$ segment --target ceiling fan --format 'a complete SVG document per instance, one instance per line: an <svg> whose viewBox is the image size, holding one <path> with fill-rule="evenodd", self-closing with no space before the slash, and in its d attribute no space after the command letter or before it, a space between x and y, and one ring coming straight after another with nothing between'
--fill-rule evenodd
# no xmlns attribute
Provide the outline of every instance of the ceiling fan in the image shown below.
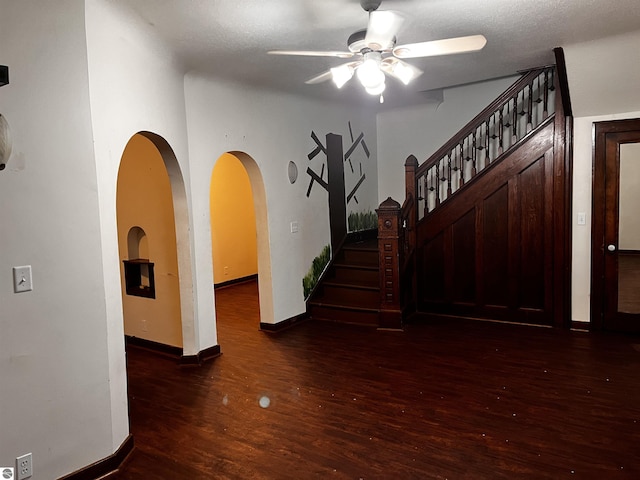
<svg viewBox="0 0 640 480"><path fill-rule="evenodd" d="M306 81L307 84L315 84L331 80L340 88L352 78L354 73L367 92L372 95L380 95L380 101L383 102L382 93L385 89L386 75L396 78L406 85L423 73L420 69L404 61L403 59L463 53L481 50L486 45L486 38L482 35L475 35L400 45L396 45L396 35L405 19L395 12L377 10L383 0L360 0L361 7L370 14L367 28L354 33L347 39L348 51L312 51L276 50L267 52L273 55L288 55L348 58L353 60L333 68Z"/></svg>

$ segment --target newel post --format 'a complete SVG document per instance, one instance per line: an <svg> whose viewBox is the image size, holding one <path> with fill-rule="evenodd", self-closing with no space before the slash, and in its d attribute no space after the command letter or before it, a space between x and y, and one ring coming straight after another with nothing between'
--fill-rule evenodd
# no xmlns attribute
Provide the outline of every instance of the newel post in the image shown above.
<svg viewBox="0 0 640 480"><path fill-rule="evenodd" d="M380 282L380 308L378 328L385 329L402 329L402 313L400 301L400 244L401 210L399 203L390 197L382 203L376 211L378 215L378 238Z"/></svg>
<svg viewBox="0 0 640 480"><path fill-rule="evenodd" d="M410 155L405 162L405 182L406 198L412 200L413 204L409 213L406 226L408 250L412 252L415 248L416 242L416 225L418 202L416 172L418 165L418 161L414 155Z"/></svg>

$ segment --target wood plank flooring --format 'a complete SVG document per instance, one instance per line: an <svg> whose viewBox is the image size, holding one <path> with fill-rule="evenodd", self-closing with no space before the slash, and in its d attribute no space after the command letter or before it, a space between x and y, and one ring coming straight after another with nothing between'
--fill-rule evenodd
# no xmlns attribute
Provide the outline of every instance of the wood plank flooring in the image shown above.
<svg viewBox="0 0 640 480"><path fill-rule="evenodd" d="M619 267L618 302L618 311L628 313L640 313L640 255L636 253L630 254L619 253L618 257Z"/></svg>
<svg viewBox="0 0 640 480"><path fill-rule="evenodd" d="M256 286L252 282L216 291L219 340L223 355L202 367L180 368L175 360L133 347L127 352L131 427L136 447L130 458L112 479L310 479L640 479L640 337L576 332L488 322L441 321L411 325L403 332L381 332L364 327L312 321L278 334L260 333Z"/></svg>

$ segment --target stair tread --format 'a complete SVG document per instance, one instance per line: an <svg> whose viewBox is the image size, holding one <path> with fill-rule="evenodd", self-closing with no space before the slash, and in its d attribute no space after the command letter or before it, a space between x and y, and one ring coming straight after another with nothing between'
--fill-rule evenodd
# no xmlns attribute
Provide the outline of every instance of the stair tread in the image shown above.
<svg viewBox="0 0 640 480"><path fill-rule="evenodd" d="M334 267L354 269L372 270L378 270L380 266L376 265L370 264L359 264L347 263L335 262L333 265Z"/></svg>
<svg viewBox="0 0 640 480"><path fill-rule="evenodd" d="M308 305L314 306L336 308L358 311L379 312L379 308L375 308L371 307L369 303L365 304L360 303L360 304L355 303L351 304L345 304L344 301L336 300L329 298L319 297L321 298L316 298L310 301Z"/></svg>
<svg viewBox="0 0 640 480"><path fill-rule="evenodd" d="M360 290L375 291L381 290L378 284L372 285L374 284L367 285L362 283L358 283L341 281L332 280L328 280L322 283L325 286L340 287L350 289Z"/></svg>

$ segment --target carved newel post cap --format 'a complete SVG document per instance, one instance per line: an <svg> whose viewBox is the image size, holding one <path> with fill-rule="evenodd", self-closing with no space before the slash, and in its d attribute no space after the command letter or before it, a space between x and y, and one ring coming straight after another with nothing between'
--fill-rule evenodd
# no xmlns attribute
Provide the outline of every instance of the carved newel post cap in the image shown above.
<svg viewBox="0 0 640 480"><path fill-rule="evenodd" d="M387 198L387 199L380 204L377 210L399 210L401 206L398 202L394 200L390 197Z"/></svg>
<svg viewBox="0 0 640 480"><path fill-rule="evenodd" d="M413 155L409 155L406 160L405 163L405 167L414 167L414 168L418 166L418 162L417 158Z"/></svg>

